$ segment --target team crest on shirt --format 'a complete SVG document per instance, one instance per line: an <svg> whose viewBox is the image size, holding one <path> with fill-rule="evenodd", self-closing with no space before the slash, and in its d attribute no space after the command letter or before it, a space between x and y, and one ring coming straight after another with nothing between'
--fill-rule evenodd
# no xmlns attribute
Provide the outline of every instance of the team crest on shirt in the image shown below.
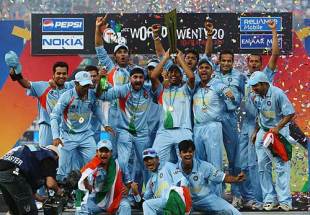
<svg viewBox="0 0 310 215"><path fill-rule="evenodd" d="M267 101L267 105L270 106L271 106L271 101Z"/></svg>
<svg viewBox="0 0 310 215"><path fill-rule="evenodd" d="M160 173L159 176L159 178L162 178L163 177L163 173Z"/></svg>
<svg viewBox="0 0 310 215"><path fill-rule="evenodd" d="M198 176L197 175L193 177L193 180L196 181L198 180Z"/></svg>
<svg viewBox="0 0 310 215"><path fill-rule="evenodd" d="M212 175L215 177L217 177L219 174L219 170L216 170L215 173L214 171Z"/></svg>
<svg viewBox="0 0 310 215"><path fill-rule="evenodd" d="M230 78L229 76L228 81L231 82L232 80L231 76Z"/></svg>
<svg viewBox="0 0 310 215"><path fill-rule="evenodd" d="M145 99L148 99L148 95L147 91L144 91L143 95Z"/></svg>
<svg viewBox="0 0 310 215"><path fill-rule="evenodd" d="M180 169L176 169L173 173L175 175L179 173L180 172L182 171Z"/></svg>

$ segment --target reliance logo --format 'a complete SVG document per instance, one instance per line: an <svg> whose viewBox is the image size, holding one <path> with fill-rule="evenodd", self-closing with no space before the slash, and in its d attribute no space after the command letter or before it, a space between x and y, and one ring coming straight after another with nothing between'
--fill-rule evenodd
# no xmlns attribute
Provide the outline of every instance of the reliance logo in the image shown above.
<svg viewBox="0 0 310 215"><path fill-rule="evenodd" d="M59 50L60 49L84 49L84 36L82 35L42 35L42 50L53 49Z"/></svg>

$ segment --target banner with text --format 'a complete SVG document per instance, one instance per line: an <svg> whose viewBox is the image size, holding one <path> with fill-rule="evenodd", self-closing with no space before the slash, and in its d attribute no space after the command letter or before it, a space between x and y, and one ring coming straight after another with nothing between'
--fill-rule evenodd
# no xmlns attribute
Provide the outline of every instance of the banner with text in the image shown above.
<svg viewBox="0 0 310 215"><path fill-rule="evenodd" d="M292 13L286 13L192 13L188 14L180 13L177 16L177 48L181 50L188 48L194 48L203 53L207 37L207 33L204 27L204 21L208 18L214 23L214 33L212 37L214 45L214 52L218 52L224 49L230 49L237 53L250 53L265 54L270 50L272 43L271 29L267 26L267 22L270 18L276 22L276 27L279 37L279 44L283 54L289 54L292 50ZM32 55L56 55L79 54L94 54L94 39L95 21L97 16L102 16L102 14L32 14ZM138 54L155 54L154 43L152 37L151 24L162 24L161 34L162 42L165 48L168 48L168 33L167 29L164 25L164 13L153 13L147 14L143 13L141 14L109 14L107 21L109 25L105 31L103 37L105 47L109 53L113 53L113 47L119 43L125 43L129 46L131 53Z"/></svg>

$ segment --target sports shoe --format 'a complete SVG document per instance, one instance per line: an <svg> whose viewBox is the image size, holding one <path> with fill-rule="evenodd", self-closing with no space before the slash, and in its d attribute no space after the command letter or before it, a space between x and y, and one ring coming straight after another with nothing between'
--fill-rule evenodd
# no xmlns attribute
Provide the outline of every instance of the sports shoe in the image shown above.
<svg viewBox="0 0 310 215"><path fill-rule="evenodd" d="M251 210L263 210L263 204L255 201L253 200L248 200L250 201L243 202L243 207Z"/></svg>
<svg viewBox="0 0 310 215"><path fill-rule="evenodd" d="M283 203L281 203L278 207L279 210L288 211L292 210L292 207L287 204Z"/></svg>
<svg viewBox="0 0 310 215"><path fill-rule="evenodd" d="M277 205L275 203L271 202L267 202L263 204L263 209L267 211L269 211L276 208Z"/></svg>
<svg viewBox="0 0 310 215"><path fill-rule="evenodd" d="M235 196L233 196L232 205L237 209L241 209L243 207L242 203L242 199Z"/></svg>

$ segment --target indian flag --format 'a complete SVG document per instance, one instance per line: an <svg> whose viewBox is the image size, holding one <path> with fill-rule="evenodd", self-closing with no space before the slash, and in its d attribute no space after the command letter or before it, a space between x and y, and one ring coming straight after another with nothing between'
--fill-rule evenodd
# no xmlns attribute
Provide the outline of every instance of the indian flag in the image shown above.
<svg viewBox="0 0 310 215"><path fill-rule="evenodd" d="M264 135L263 140L263 146L270 149L273 155L275 155L279 157L284 161L286 162L290 160L291 160L292 152L292 146L288 140L282 135L280 133L278 134L272 132L268 132Z"/></svg>
<svg viewBox="0 0 310 215"><path fill-rule="evenodd" d="M120 204L122 197L122 191L125 186L122 180L122 173L120 169L119 165L117 161L110 158L107 171L107 177L104 185L102 191L96 192L96 202L99 207L106 208L107 212L112 214L116 213ZM96 155L90 162L83 167L81 171L82 175L78 183L79 189L87 193L86 194L83 200L82 204L87 202L89 191L85 188L84 183L84 179L91 175L96 176L96 172L101 162L100 158Z"/></svg>
<svg viewBox="0 0 310 215"><path fill-rule="evenodd" d="M180 187L176 186L172 186L170 189L169 196L166 205L164 209L164 215L169 215L184 214L189 215L192 207L192 202L189 189L186 187L182 186Z"/></svg>

